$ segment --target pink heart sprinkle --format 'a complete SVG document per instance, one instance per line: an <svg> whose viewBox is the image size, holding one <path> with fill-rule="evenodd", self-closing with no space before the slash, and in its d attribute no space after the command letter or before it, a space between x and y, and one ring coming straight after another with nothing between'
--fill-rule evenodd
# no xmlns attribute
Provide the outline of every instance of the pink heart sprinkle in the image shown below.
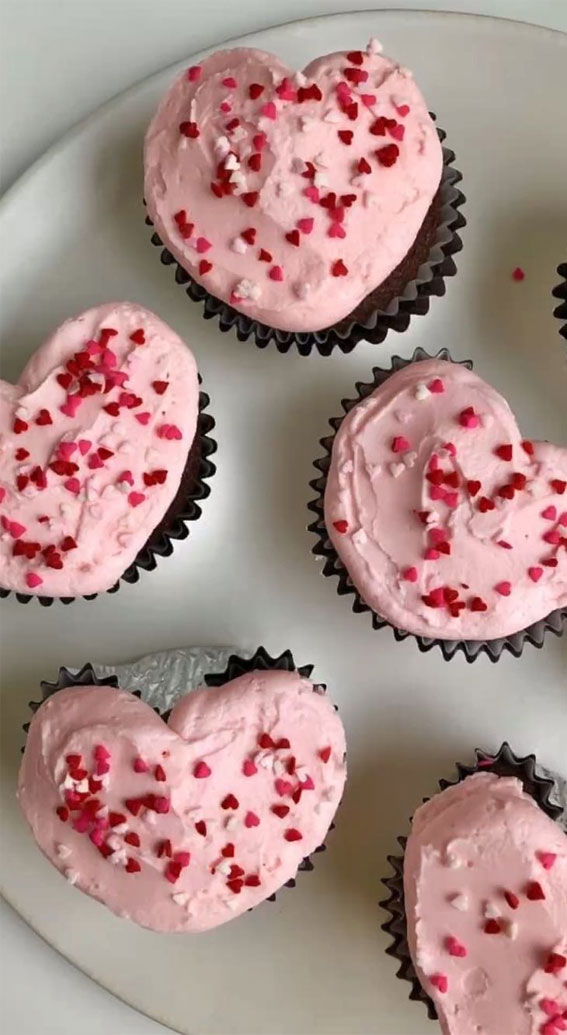
<svg viewBox="0 0 567 1035"><path fill-rule="evenodd" d="M105 836L105 831L101 828L97 828L91 831L89 835L90 840L98 847L103 843Z"/></svg>
<svg viewBox="0 0 567 1035"><path fill-rule="evenodd" d="M151 415L149 412L135 413L135 417L141 425L147 425L151 419Z"/></svg>
<svg viewBox="0 0 567 1035"><path fill-rule="evenodd" d="M33 572L28 572L26 575L26 583L29 588L35 588L43 583L43 579L39 575Z"/></svg>
<svg viewBox="0 0 567 1035"><path fill-rule="evenodd" d="M440 605L444 604L444 591L442 587L439 587L430 591L429 595L435 604Z"/></svg>
<svg viewBox="0 0 567 1035"><path fill-rule="evenodd" d="M190 82L197 81L201 74L202 66L198 65L192 66L187 70L187 77Z"/></svg>
<svg viewBox="0 0 567 1035"><path fill-rule="evenodd" d="M2 524L6 531L10 534L12 538L17 539L21 537L27 530L25 526L16 521L12 521L2 518Z"/></svg>
<svg viewBox="0 0 567 1035"><path fill-rule="evenodd" d="M444 498L445 503L449 508L453 509L457 506L459 501L459 497L457 492L446 492Z"/></svg>
<svg viewBox="0 0 567 1035"><path fill-rule="evenodd" d="M376 102L376 95L370 94L360 94L360 98L362 102L365 106L369 107L373 106Z"/></svg>
<svg viewBox="0 0 567 1035"><path fill-rule="evenodd" d="M531 580L535 583L537 583L541 577L543 573L543 568L539 567L530 567L528 570L528 574Z"/></svg>
<svg viewBox="0 0 567 1035"><path fill-rule="evenodd" d="M71 457L77 448L77 444L74 442L60 442L58 449L58 453L60 457L64 460L68 461Z"/></svg>
<svg viewBox="0 0 567 1035"><path fill-rule="evenodd" d="M301 232L305 234L309 234L312 232L314 224L314 218L302 218L297 221L297 227Z"/></svg>
<svg viewBox="0 0 567 1035"><path fill-rule="evenodd" d="M433 548L434 547L430 547L425 550L424 557L427 560L435 560L439 559L440 555L439 551Z"/></svg>
<svg viewBox="0 0 567 1035"><path fill-rule="evenodd" d="M0 487L0 504L4 499L6 494L6 490L2 487Z"/></svg>
<svg viewBox="0 0 567 1035"><path fill-rule="evenodd" d="M431 457L428 466L428 470L431 471L437 470L439 468L440 464L438 456L434 453Z"/></svg>
<svg viewBox="0 0 567 1035"><path fill-rule="evenodd" d="M227 101L223 101L220 105L220 110L224 113L229 113L232 111L232 107L230 103Z"/></svg>
<svg viewBox="0 0 567 1035"><path fill-rule="evenodd" d="M196 248L197 252L201 254L207 252L212 246L211 242L207 239L203 237L198 237L196 241Z"/></svg>
<svg viewBox="0 0 567 1035"><path fill-rule="evenodd" d="M432 985L437 988L439 992L446 993L448 989L448 979L446 975L442 974L434 974L430 979Z"/></svg>
<svg viewBox="0 0 567 1035"><path fill-rule="evenodd" d="M445 542L447 539L447 532L440 528L434 527L429 530L429 536L430 540L434 543Z"/></svg>
<svg viewBox="0 0 567 1035"><path fill-rule="evenodd" d="M557 1017L561 1012L561 1008L556 1000L548 998L543 998L539 1004L542 1011L549 1017Z"/></svg>
<svg viewBox="0 0 567 1035"><path fill-rule="evenodd" d="M211 774L211 770L208 765L204 761L200 761L194 766L193 774L196 779L201 779L209 777Z"/></svg>
<svg viewBox="0 0 567 1035"><path fill-rule="evenodd" d="M149 771L149 765L141 758L139 757L134 760L133 768L136 773L144 773Z"/></svg>
<svg viewBox="0 0 567 1035"><path fill-rule="evenodd" d="M558 520L559 525L563 526L563 527L567 526L567 512L563 512L560 516Z"/></svg>
<svg viewBox="0 0 567 1035"><path fill-rule="evenodd" d="M452 956L463 958L467 956L467 948L453 936L449 936L446 940L447 949Z"/></svg>
<svg viewBox="0 0 567 1035"><path fill-rule="evenodd" d="M443 380L439 378L435 378L427 386L430 392L436 394L440 394L444 392L445 388Z"/></svg>
<svg viewBox="0 0 567 1035"><path fill-rule="evenodd" d="M68 397L67 401L59 408L62 413L70 418L74 418L76 411L80 405L82 400L78 397Z"/></svg>
<svg viewBox="0 0 567 1035"><path fill-rule="evenodd" d="M273 281L280 282L284 280L284 275L283 270L280 265L276 265L271 268L269 272L269 276Z"/></svg>
<svg viewBox="0 0 567 1035"><path fill-rule="evenodd" d="M410 108L407 104L403 104L396 107L396 111L401 117L405 117L409 114Z"/></svg>
<svg viewBox="0 0 567 1035"><path fill-rule="evenodd" d="M275 104L272 102L266 102L261 109L261 115L262 115L272 120L275 120L277 116L277 112Z"/></svg>
<svg viewBox="0 0 567 1035"><path fill-rule="evenodd" d="M455 445L451 442L444 443L442 448L447 452L454 458L457 454L457 450Z"/></svg>
<svg viewBox="0 0 567 1035"><path fill-rule="evenodd" d="M404 138L405 132L405 128L402 124L397 124L388 130L390 134L395 140L402 141Z"/></svg>
<svg viewBox="0 0 567 1035"><path fill-rule="evenodd" d="M293 792L293 787L291 783L280 778L275 781L276 792L281 796L289 795Z"/></svg>
<svg viewBox="0 0 567 1035"><path fill-rule="evenodd" d="M78 447L80 452L83 456L87 454L91 447L93 443L89 440L83 439L78 440Z"/></svg>
<svg viewBox="0 0 567 1035"><path fill-rule="evenodd" d="M230 89L234 89L238 86L235 77L230 76L223 79L222 82L225 87Z"/></svg>
<svg viewBox="0 0 567 1035"><path fill-rule="evenodd" d="M408 439L403 436L395 436L392 442L392 451L395 453L403 452L407 451L411 449L411 445Z"/></svg>
<svg viewBox="0 0 567 1035"><path fill-rule="evenodd" d="M128 494L128 502L132 507L136 507L142 503L146 498L145 494L134 491Z"/></svg>
<svg viewBox="0 0 567 1035"><path fill-rule="evenodd" d="M346 232L344 228L341 224L337 223L332 223L328 231L328 236L331 238L335 238L344 239L346 236Z"/></svg>
<svg viewBox="0 0 567 1035"><path fill-rule="evenodd" d="M259 818L253 811L248 811L245 816L244 823L247 828L258 826L260 822Z"/></svg>
<svg viewBox="0 0 567 1035"><path fill-rule="evenodd" d="M557 514L556 507L552 505L548 506L542 511L541 516L545 519L555 521Z"/></svg>
<svg viewBox="0 0 567 1035"><path fill-rule="evenodd" d="M243 764L243 772L245 776L249 777L256 774L258 770L254 762L250 759L246 759Z"/></svg>
<svg viewBox="0 0 567 1035"><path fill-rule="evenodd" d="M71 493L77 495L80 491L80 483L78 479L73 477L68 479L64 482L64 487Z"/></svg>
<svg viewBox="0 0 567 1035"><path fill-rule="evenodd" d="M496 592L503 596L509 596L511 593L511 582L507 581L500 582L494 587Z"/></svg>
<svg viewBox="0 0 567 1035"><path fill-rule="evenodd" d="M414 583L418 580L418 571L416 567L413 566L406 569L403 573L403 578L407 581Z"/></svg>
<svg viewBox="0 0 567 1035"><path fill-rule="evenodd" d="M551 545L558 545L560 541L560 536L558 531L554 530L548 532L543 535L543 540Z"/></svg>
<svg viewBox="0 0 567 1035"><path fill-rule="evenodd" d="M441 500L445 499L446 495L446 490L439 486L432 486L430 490L430 498L433 500Z"/></svg>
<svg viewBox="0 0 567 1035"><path fill-rule="evenodd" d="M555 862L557 857L556 853L543 851L541 851L536 853L538 859L541 864L545 870L550 870L553 866Z"/></svg>
<svg viewBox="0 0 567 1035"><path fill-rule="evenodd" d="M319 198L319 191L317 187L313 186L309 186L303 190L303 195L313 202L318 204Z"/></svg>

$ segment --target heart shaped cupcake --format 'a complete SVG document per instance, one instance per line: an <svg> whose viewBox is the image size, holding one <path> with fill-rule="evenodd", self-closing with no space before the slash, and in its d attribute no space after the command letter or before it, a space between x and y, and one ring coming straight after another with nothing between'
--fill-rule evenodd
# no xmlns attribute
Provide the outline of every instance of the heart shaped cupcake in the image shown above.
<svg viewBox="0 0 567 1035"><path fill-rule="evenodd" d="M0 381L0 587L22 593L56 598L90 594L111 588L137 555L168 510L179 489L195 434L199 401L198 376L194 357L177 335L153 313L127 302L95 307L66 322L35 352L15 386Z"/></svg>
<svg viewBox="0 0 567 1035"><path fill-rule="evenodd" d="M338 53L316 59L301 72L295 72L273 55L249 48L218 52L182 74L167 93L148 130L145 146L145 197L149 215L162 242L190 275L212 295L271 327L308 332L328 327L348 315L398 267L415 241L440 184L443 157L439 139L425 103L409 72L380 54L374 40L365 51Z"/></svg>
<svg viewBox="0 0 567 1035"><path fill-rule="evenodd" d="M330 701L298 672L250 672L222 686L192 691L176 703L166 724L151 708L128 692L107 687L76 687L59 691L42 704L31 723L19 777L19 802L40 848L68 880L121 915L159 931L201 931L219 925L263 901L294 876L302 859L322 844L342 795L346 775L344 728Z"/></svg>
<svg viewBox="0 0 567 1035"><path fill-rule="evenodd" d="M409 948L422 987L434 1001L442 1030L447 1035L500 1035L504 1033L554 1035L564 1029L567 1007L567 837L524 790L519 780L481 772L441 792L416 811L404 858L404 894Z"/></svg>
<svg viewBox="0 0 567 1035"><path fill-rule="evenodd" d="M371 609L399 629L442 640L489 640L515 633L567 605L567 449L523 439L507 402L493 389L462 365L435 360L408 364L350 410L336 431L325 489L324 511L327 533L356 590Z"/></svg>

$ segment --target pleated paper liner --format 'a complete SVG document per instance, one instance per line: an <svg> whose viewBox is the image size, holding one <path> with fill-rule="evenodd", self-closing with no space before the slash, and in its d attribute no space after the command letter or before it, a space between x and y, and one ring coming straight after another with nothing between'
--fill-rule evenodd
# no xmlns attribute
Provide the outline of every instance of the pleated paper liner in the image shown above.
<svg viewBox="0 0 567 1035"><path fill-rule="evenodd" d="M453 165L455 153L443 146L443 171L440 185L412 248L390 276L361 302L352 314L328 328L307 332L288 331L271 327L253 319L212 295L183 268L155 232L150 240L161 249L162 264L175 266L175 278L193 301L202 302L204 319L218 319L220 330L224 332L234 329L239 340L246 341L252 336L260 349L272 344L283 354L295 347L304 357L314 350L327 357L335 348L345 353L350 353L361 339L377 344L384 340L389 330L406 331L412 315L422 315L427 313L431 296L445 294L445 279L455 275L457 271L453 256L463 248L458 232L467 222L459 210L466 200L465 196L457 187L463 176ZM445 139L446 133L437 127L440 142ZM151 219L146 216L146 224L153 226Z"/></svg>
<svg viewBox="0 0 567 1035"><path fill-rule="evenodd" d="M397 977L410 983L409 999L422 1002L426 1006L429 1018L435 1021L437 1014L433 1000L424 990L416 974L408 946L403 879L404 857L407 837L401 836L397 838L403 854L387 857L394 874L381 879L389 893L387 898L379 902L380 907L389 914L389 919L380 926L392 939L385 952L396 959L400 965L396 973ZM476 763L470 766L456 762L457 776L454 780L439 779L439 787L441 791L462 781L475 772L491 772L504 777L515 777L521 781L524 790L552 820L558 820L564 811L562 807L551 800L551 796L559 797L557 784L554 780L539 776L536 771L536 757L532 754L523 757L515 755L508 743L504 742L495 756L476 748Z"/></svg>
<svg viewBox="0 0 567 1035"><path fill-rule="evenodd" d="M264 647L259 647L251 658L243 658L235 654L230 656L226 669L223 673L206 675L204 679L206 685L218 687L244 674L253 671L281 670L291 672L297 671L303 678L309 679L313 670L313 665L296 666L292 653L288 649L278 657L271 657ZM60 690L76 686L108 686L119 688L119 682L116 676L110 675L103 678L97 676L91 663L86 663L75 673L64 667L60 668L57 680L53 682L42 681L40 685L41 691L41 700L28 702L30 709L34 715L44 701ZM311 856L306 856L299 865L298 872L307 872L315 869ZM171 709L165 709L155 706L154 711L167 723ZM326 693L326 687L322 684L316 684L313 692ZM296 884L295 878L290 878L283 886L293 888ZM322 843L311 855L317 854L326 850L326 844ZM132 692L134 697L143 698L140 690ZM264 901L276 901L276 892ZM29 722L22 727L27 735L29 728ZM180 688L180 693L186 693L188 688ZM335 826L333 821L328 830L333 830Z"/></svg>
<svg viewBox="0 0 567 1035"><path fill-rule="evenodd" d="M346 568L341 561L328 536L324 518L324 496L335 434L344 419L344 415L329 420L334 434L320 440L326 454L313 462L320 475L309 483L317 494L316 498L308 503L308 507L316 516L316 520L309 525L309 530L316 535L317 541L311 552L324 559L323 572L324 576L338 576L337 591L339 595L352 595L354 599L352 606L353 612L369 612L374 630L390 627L398 642L410 637L416 641L420 651L426 652L437 646L441 649L445 660L451 660L459 651L464 654L468 662L473 662L482 654L486 654L495 663L506 650L516 657L520 656L526 642L541 649L547 631L561 636L567 617L567 607L555 609L545 618L516 633L501 638L482 640L446 640L414 634L394 626L366 604L353 584ZM442 349L433 357L418 347L409 360L398 356L392 357L390 369L373 367L373 379L370 383L356 382L357 399L342 400L341 404L346 414L363 399L370 395L394 373L410 364L436 359L459 363L468 369L472 369L472 360L454 361L447 349Z"/></svg>
<svg viewBox="0 0 567 1035"><path fill-rule="evenodd" d="M164 516L155 528L135 559L111 588L101 592L116 593L120 587L121 580L133 584L139 580L141 571L151 571L155 569L158 558L169 556L173 551L173 541L185 539L189 534L188 522L196 521L202 514L200 502L210 495L210 487L207 482L217 470L210 458L217 449L217 443L209 434L215 426L215 421L207 411L210 401L209 396L200 390L199 399L199 411L195 436L189 452L186 464L177 493ZM59 597L39 596L15 592L15 598L23 604L35 599L44 607L50 606L57 599L63 604L71 604L77 597ZM0 587L0 598L7 598L13 591ZM86 600L95 600L99 593L81 596Z"/></svg>
<svg viewBox="0 0 567 1035"><path fill-rule="evenodd" d="M567 340L567 261L558 265L557 272L561 279L560 283L553 289L552 293L553 297L560 300L560 304L554 309L554 316L558 319L562 321L559 332L561 336Z"/></svg>

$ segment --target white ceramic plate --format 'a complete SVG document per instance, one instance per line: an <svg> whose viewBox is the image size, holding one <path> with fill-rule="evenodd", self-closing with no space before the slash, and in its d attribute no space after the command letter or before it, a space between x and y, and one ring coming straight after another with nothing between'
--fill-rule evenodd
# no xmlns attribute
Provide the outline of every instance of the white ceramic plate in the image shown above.
<svg viewBox="0 0 567 1035"><path fill-rule="evenodd" d="M527 646L521 659L444 662L438 650L422 657L411 640L398 645L389 631L372 632L368 616L354 615L310 555L312 536L306 531L311 465L328 420L374 364L387 364L391 353L449 346L456 358L473 357L478 372L506 392L528 435L565 441L566 379L551 292L565 250L567 151L561 98L567 95L567 38L553 32L504 21L447 14L370 12L291 23L236 42L272 50L299 67L320 52L363 45L371 34L380 36L388 52L413 69L457 156L468 198L458 276L404 336L391 335L386 346L360 345L351 356L301 358L243 344L203 320L151 246L142 208L141 143L145 125L177 68L161 73L102 108L45 156L9 193L0 209L3 377L15 376L43 336L68 315L107 299L133 299L160 313L194 348L218 424L218 470L202 519L157 570L113 596L47 609L3 600L1 610L3 689L2 867L5 896L30 925L71 961L124 1000L184 1033L422 1033L429 1027L423 1005L407 1002L408 985L396 980L377 906L386 860L416 803L478 745L493 749L507 737L518 752L535 751L551 768L565 765L565 667L567 639L548 638L543 652ZM169 645L228 642L294 651L298 663L315 662L317 679L328 683L345 721L349 744L350 779L339 822L313 872L300 877L297 887L217 931L194 937L156 935L120 920L69 887L36 850L13 801L27 702L62 664L125 660ZM524 283L513 283L510 271L519 264L527 270Z"/></svg>

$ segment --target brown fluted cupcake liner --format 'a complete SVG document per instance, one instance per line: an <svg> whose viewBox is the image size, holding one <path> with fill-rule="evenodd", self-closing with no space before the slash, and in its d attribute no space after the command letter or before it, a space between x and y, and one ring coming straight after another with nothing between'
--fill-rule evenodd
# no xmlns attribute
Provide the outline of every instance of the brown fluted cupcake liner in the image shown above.
<svg viewBox="0 0 567 1035"><path fill-rule="evenodd" d="M141 571L151 571L155 569L158 558L169 556L173 551L173 541L185 539L189 534L188 523L198 519L202 512L199 503L210 495L210 486L206 483L216 471L215 464L209 459L217 449L217 443L209 434L215 426L215 421L207 411L210 401L209 396L200 390L197 427L177 493L165 514L133 561L116 583L104 592L115 593L120 587L120 582L134 583L139 580ZM0 598L6 598L13 594L20 603L27 603L35 599L44 607L51 606L55 599L66 605L77 599L94 600L100 593L84 595L80 598L39 596L16 592L0 587Z"/></svg>
<svg viewBox="0 0 567 1035"><path fill-rule="evenodd" d="M313 665L296 666L292 653L288 649L278 657L272 657L261 645L251 657L245 658L231 654L225 672L207 675L204 677L205 685L219 687L251 671L279 670L292 672L297 671L303 678L310 679L313 669ZM64 667L60 668L57 680L53 682L42 681L40 685L41 689L41 700L29 702L29 707L34 715L44 701L60 690L78 686L110 686L119 689L119 679L113 675L102 678L97 676L91 663L86 663L75 673ZM308 872L314 869L313 856L326 850L326 843L322 843L312 854L303 858L298 868L298 872ZM154 711L167 723L170 711L154 707ZM327 687L323 684L315 684L315 692L325 693ZM296 878L291 878L282 886L292 888L296 885ZM276 901L276 892L264 901ZM132 692L135 697L142 698L140 690ZM28 721L23 727L26 735L30 725ZM335 826L333 821L328 830L333 830Z"/></svg>
<svg viewBox="0 0 567 1035"><path fill-rule="evenodd" d="M352 609L356 612L367 612L371 615L372 627L377 630L389 626L398 642L410 637L416 641L420 651L426 652L438 646L447 662L461 651L468 662L473 662L482 654L486 654L492 662L498 661L504 651L509 651L515 658L520 656L526 643L541 649L547 632L561 636L567 620L567 607L555 609L549 615L526 628L508 636L484 640L447 640L414 634L393 625L367 605L359 594L328 536L324 516L324 495L335 435L347 413L388 379L392 374L410 364L433 359L457 362L471 370L472 360L454 361L447 349L442 349L433 357L418 347L409 360L398 356L392 357L390 368L373 368L371 382L356 382L357 399L342 400L342 406L345 412L343 416L329 419L334 434L319 440L326 454L313 462L320 475L309 483L318 495L308 503L308 508L316 515L316 519L307 527L317 536L317 541L311 552L324 559L323 576L338 576L337 591L339 595L353 595Z"/></svg>
<svg viewBox="0 0 567 1035"><path fill-rule="evenodd" d="M561 336L567 340L567 261L558 265L557 272L561 279L560 283L553 289L552 293L553 297L560 300L560 304L554 309L554 316L558 319L562 321L559 332Z"/></svg>
<svg viewBox="0 0 567 1035"><path fill-rule="evenodd" d="M151 236L152 243L161 248L161 260L164 265L175 267L175 278L193 301L202 302L204 319L218 319L220 330L224 332L234 329L239 340L245 341L252 337L260 349L272 344L283 354L295 346L300 355L307 356L314 350L327 357L335 348L349 354L361 339L377 344L384 340L389 330L406 331L412 315L422 315L428 312L431 297L445 294L445 279L455 275L457 271L453 256L463 248L458 232L467 222L459 210L466 200L464 195L457 187L463 176L453 165L455 153L443 146L443 171L440 185L412 248L388 278L360 303L353 313L330 327L311 332L290 331L274 328L255 320L207 292L177 261L156 232ZM446 133L437 127L440 142L445 141ZM153 226L151 219L146 216L146 224Z"/></svg>
<svg viewBox="0 0 567 1035"><path fill-rule="evenodd" d="M380 879L388 891L387 898L379 902L379 906L389 914L389 919L380 927L392 938L385 951L400 963L395 976L410 983L409 999L424 1003L430 1019L437 1020L437 1014L433 1000L424 990L417 976L409 950L403 881L404 857L407 837L401 836L397 838L402 851L402 855L389 855L387 858L394 874ZM491 772L504 777L514 777L520 780L525 791L551 819L557 821L563 813L563 807L551 800L552 796L558 798L558 788L555 780L538 776L535 755L531 754L523 757L516 755L505 741L495 755L476 748L476 763L470 766L456 762L457 776L454 780L439 779L440 791L457 784L476 772Z"/></svg>

